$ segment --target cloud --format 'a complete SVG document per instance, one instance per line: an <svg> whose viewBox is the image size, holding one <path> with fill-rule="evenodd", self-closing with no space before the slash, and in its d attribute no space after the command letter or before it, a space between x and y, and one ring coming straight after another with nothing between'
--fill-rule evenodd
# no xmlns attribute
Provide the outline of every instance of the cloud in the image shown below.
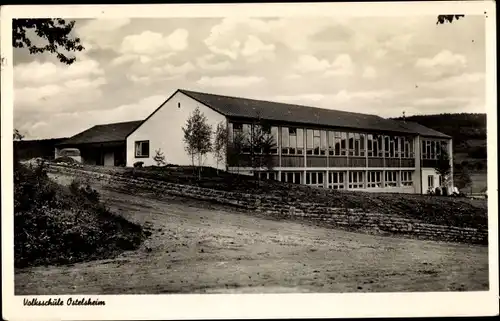
<svg viewBox="0 0 500 321"><path fill-rule="evenodd" d="M43 115L36 115L30 119L26 117L21 120L18 118L15 126L22 132L28 134L26 138L41 138L70 137L97 124L103 124L117 122L137 120L143 120L165 101L167 97L164 95L151 95L129 104L125 104L107 109L102 109L83 111L62 112L52 113L50 118L40 119ZM57 128L57 135L54 135L54 128Z"/></svg>
<svg viewBox="0 0 500 321"><path fill-rule="evenodd" d="M251 76L247 77L243 76L227 76L213 77L203 76L196 82L200 85L208 87L243 87L252 85L260 83L264 81L264 78L260 77Z"/></svg>
<svg viewBox="0 0 500 321"><path fill-rule="evenodd" d="M241 53L243 56L248 58L250 62L258 62L262 60L268 59L269 60L273 60L275 56L274 54L275 46L274 44L265 45L258 37L251 35L249 35L241 51Z"/></svg>
<svg viewBox="0 0 500 321"><path fill-rule="evenodd" d="M128 18L117 18L115 19L94 19L82 25L78 25L75 29L77 34L81 39L84 46L87 50L93 49L94 47L104 49L111 49L115 48L116 42L116 37L114 37L115 32L127 25L132 21Z"/></svg>
<svg viewBox="0 0 500 321"><path fill-rule="evenodd" d="M49 62L42 63L36 60L32 62L23 64L16 65L14 68L14 81L18 84L47 84L63 82L64 81L103 75L105 73L97 61L89 59L83 60L80 59L68 66L60 63L57 64Z"/></svg>
<svg viewBox="0 0 500 321"><path fill-rule="evenodd" d="M354 69L354 65L350 56L346 54L340 54L332 63L326 59L320 59L312 55L301 55L293 67L296 72L304 74L305 73L321 73L325 76L336 76L351 75Z"/></svg>
<svg viewBox="0 0 500 321"><path fill-rule="evenodd" d="M198 67L205 71L220 71L227 70L231 65L232 64L228 61L224 60L224 61L215 62L213 61L217 58L215 54L208 54L197 58L196 63Z"/></svg>
<svg viewBox="0 0 500 321"><path fill-rule="evenodd" d="M368 79L372 79L376 77L377 75L376 71L373 67L369 66L367 68L366 66L362 75L362 77Z"/></svg>
<svg viewBox="0 0 500 321"><path fill-rule="evenodd" d="M426 74L434 76L442 75L447 74L455 74L463 71L467 65L467 59L464 55L452 53L451 51L447 50L443 50L431 58L418 58L415 64L415 67L421 70Z"/></svg>
<svg viewBox="0 0 500 321"><path fill-rule="evenodd" d="M167 36L163 36L162 34L150 31L145 31L139 34L126 36L123 40L119 51L123 54L128 54L141 56L142 55L149 55L160 54L173 51L173 52L182 51L186 49L188 45L188 38L189 32L184 29L178 29Z"/></svg>

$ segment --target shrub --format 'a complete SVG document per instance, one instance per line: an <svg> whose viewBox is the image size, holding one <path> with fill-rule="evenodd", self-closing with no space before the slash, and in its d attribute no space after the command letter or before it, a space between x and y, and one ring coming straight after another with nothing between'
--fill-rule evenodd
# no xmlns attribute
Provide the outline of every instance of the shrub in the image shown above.
<svg viewBox="0 0 500 321"><path fill-rule="evenodd" d="M100 197L99 193L88 185L74 179L68 188L58 184L48 178L44 164L34 167L27 167L20 164L15 164L14 171L14 237L15 267L23 267L44 264L63 264L112 256L123 251L136 248L146 236L140 226L112 213L99 201Z"/></svg>
<svg viewBox="0 0 500 321"><path fill-rule="evenodd" d="M140 161L139 162L135 162L133 165L134 168L142 168L144 164L144 162Z"/></svg>

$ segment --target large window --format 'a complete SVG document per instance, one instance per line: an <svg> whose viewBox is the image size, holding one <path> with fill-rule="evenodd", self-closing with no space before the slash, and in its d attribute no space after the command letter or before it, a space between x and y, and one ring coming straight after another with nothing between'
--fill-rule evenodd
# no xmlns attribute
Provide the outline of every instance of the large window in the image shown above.
<svg viewBox="0 0 500 321"><path fill-rule="evenodd" d="M447 146L446 142L437 141L431 140L422 140L421 145L422 159L429 159L433 160L438 159L441 153L442 147L447 148Z"/></svg>
<svg viewBox="0 0 500 321"><path fill-rule="evenodd" d="M277 180L278 177L277 172L273 171L269 172L256 172L256 174L258 174L261 180L262 179L273 180Z"/></svg>
<svg viewBox="0 0 500 321"><path fill-rule="evenodd" d="M383 147L382 149L383 141L383 137L382 135L378 135L368 134L367 137L367 145L368 157L383 157Z"/></svg>
<svg viewBox="0 0 500 321"><path fill-rule="evenodd" d="M322 172L306 172L306 185L311 185L319 187L323 187L324 181L324 173Z"/></svg>
<svg viewBox="0 0 500 321"><path fill-rule="evenodd" d="M282 127L281 134L282 155L299 155L303 154L303 128L294 128Z"/></svg>
<svg viewBox="0 0 500 321"><path fill-rule="evenodd" d="M365 156L365 136L364 134L356 133L349 133L349 156L356 156L361 157Z"/></svg>
<svg viewBox="0 0 500 321"><path fill-rule="evenodd" d="M270 153L273 154L278 154L279 138L278 131L279 131L278 127L272 126L271 129L271 135L273 139L274 143L274 146L271 148Z"/></svg>
<svg viewBox="0 0 500 321"><path fill-rule="evenodd" d="M414 142L412 137L403 137L405 136L401 137L401 157L404 158L414 158L414 154L413 147Z"/></svg>
<svg viewBox="0 0 500 321"><path fill-rule="evenodd" d="M369 173L368 171L367 183L367 187L370 188L378 188L382 187L382 172L380 171L370 171Z"/></svg>
<svg viewBox="0 0 500 321"><path fill-rule="evenodd" d="M301 184L301 173L299 172L282 172L281 175L281 181L284 182L290 183Z"/></svg>
<svg viewBox="0 0 500 321"><path fill-rule="evenodd" d="M326 131L322 130L317 130L307 129L307 147L306 145L308 155L326 155L327 143L327 136Z"/></svg>
<svg viewBox="0 0 500 321"><path fill-rule="evenodd" d="M401 185L404 186L411 186L413 185L412 174L414 172L408 171L402 171L401 174Z"/></svg>
<svg viewBox="0 0 500 321"><path fill-rule="evenodd" d="M385 174L385 187L397 187L398 185L397 181L398 173L397 171L386 171Z"/></svg>
<svg viewBox="0 0 500 321"><path fill-rule="evenodd" d="M385 157L388 158L398 158L399 156L399 141L398 137L390 136L385 136L385 147L384 145L385 153Z"/></svg>
<svg viewBox="0 0 500 321"><path fill-rule="evenodd" d="M364 172L360 171L352 171L350 172L349 173L349 189L357 189L364 188Z"/></svg>
<svg viewBox="0 0 500 321"><path fill-rule="evenodd" d="M345 172L330 172L329 175L328 182L329 188L336 189L344 189L345 185Z"/></svg>
<svg viewBox="0 0 500 321"><path fill-rule="evenodd" d="M135 157L138 158L148 158L149 156L149 140L145 141L136 141L135 144Z"/></svg>

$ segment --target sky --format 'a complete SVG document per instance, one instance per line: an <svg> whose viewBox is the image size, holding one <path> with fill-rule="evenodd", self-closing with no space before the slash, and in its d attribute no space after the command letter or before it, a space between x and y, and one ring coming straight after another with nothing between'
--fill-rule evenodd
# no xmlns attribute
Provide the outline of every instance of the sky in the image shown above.
<svg viewBox="0 0 500 321"><path fill-rule="evenodd" d="M51 54L30 55L25 49L14 49L14 126L30 139L69 137L97 124L144 119L179 88L240 97L268 100L393 117L428 114L470 112L485 113L485 16L468 16L450 24L436 25L436 15L392 17L245 18L241 17L207 18L77 19L72 33L81 39L85 50L76 54L77 61L69 66L62 64Z"/></svg>

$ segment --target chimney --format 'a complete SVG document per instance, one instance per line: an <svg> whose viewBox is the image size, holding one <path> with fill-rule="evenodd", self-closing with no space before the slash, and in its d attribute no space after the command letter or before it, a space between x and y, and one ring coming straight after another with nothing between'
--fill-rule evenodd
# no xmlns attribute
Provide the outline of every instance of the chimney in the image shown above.
<svg viewBox="0 0 500 321"><path fill-rule="evenodd" d="M403 117L403 122L406 123L406 120L405 111L403 111L403 115L402 119Z"/></svg>

